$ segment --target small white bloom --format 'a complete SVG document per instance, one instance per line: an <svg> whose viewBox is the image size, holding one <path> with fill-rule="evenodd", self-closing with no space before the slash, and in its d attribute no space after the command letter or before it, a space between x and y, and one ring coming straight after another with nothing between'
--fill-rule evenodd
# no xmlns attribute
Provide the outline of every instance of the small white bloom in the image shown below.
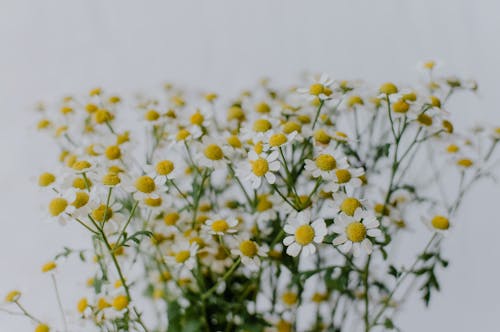
<svg viewBox="0 0 500 332"><path fill-rule="evenodd" d="M380 224L374 215L361 209L357 209L352 217L345 214L341 214L335 218L334 224L332 228L333 232L339 234L333 241L333 245L337 246L341 245L340 249L344 252L348 252L352 250L355 257L360 256L363 250L366 254L371 254L373 250L373 244L367 237L377 237L382 234L381 230L378 228Z"/></svg>
<svg viewBox="0 0 500 332"><path fill-rule="evenodd" d="M311 222L311 210L305 210L300 212L294 217L289 218L289 222L284 227L284 231L289 235L284 238L283 243L287 248L286 253L291 256L295 257L303 250L305 256L315 253L316 247L314 243L318 244L322 242L327 232L326 224L323 219L319 218Z"/></svg>

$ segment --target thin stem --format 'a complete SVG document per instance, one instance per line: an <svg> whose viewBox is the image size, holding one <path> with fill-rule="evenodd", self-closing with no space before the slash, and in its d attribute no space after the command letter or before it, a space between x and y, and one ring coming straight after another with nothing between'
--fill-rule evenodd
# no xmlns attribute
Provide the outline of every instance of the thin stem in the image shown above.
<svg viewBox="0 0 500 332"><path fill-rule="evenodd" d="M67 323L66 318L63 307L61 299L56 280L55 275L54 273L51 273L51 276L55 292L59 309L61 314L62 322L63 320L64 331L68 331Z"/></svg>

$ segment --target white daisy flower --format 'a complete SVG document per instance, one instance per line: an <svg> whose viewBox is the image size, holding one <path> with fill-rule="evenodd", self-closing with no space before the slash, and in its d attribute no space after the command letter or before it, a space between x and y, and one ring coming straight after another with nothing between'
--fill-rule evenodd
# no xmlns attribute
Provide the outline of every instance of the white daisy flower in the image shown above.
<svg viewBox="0 0 500 332"><path fill-rule="evenodd" d="M360 187L362 184L360 177L364 174L364 170L361 168L347 168L345 169L336 169L333 176L332 180L325 185L324 190L327 192L337 192L341 187L345 188L347 192L351 192L355 189Z"/></svg>
<svg viewBox="0 0 500 332"><path fill-rule="evenodd" d="M349 216L353 216L357 210L363 208L363 200L353 196L349 196L342 192L333 193L333 200L326 203L327 206L332 209L332 212L336 214L340 213Z"/></svg>
<svg viewBox="0 0 500 332"><path fill-rule="evenodd" d="M166 192L168 189L164 182L164 177L158 177L153 173L148 173L150 174L141 175L133 178L124 183L124 190L128 192L133 193L134 199L141 200L147 197L158 198L161 194Z"/></svg>
<svg viewBox="0 0 500 332"><path fill-rule="evenodd" d="M258 245L255 241L251 240L247 237L238 240L238 246L236 249L232 249L231 252L233 255L237 255L241 257L241 262L252 271L256 270L259 268L261 261L261 257L265 257L267 254L267 250L263 247Z"/></svg>
<svg viewBox="0 0 500 332"><path fill-rule="evenodd" d="M203 225L203 229L210 234L215 235L219 235L232 234L237 232L238 221L236 218L232 217L227 218L223 218L219 216L214 216L213 218L206 220L205 224Z"/></svg>
<svg viewBox="0 0 500 332"><path fill-rule="evenodd" d="M314 243L318 244L322 242L327 232L326 224L323 219L319 218L311 222L311 210L305 210L297 213L296 217L290 217L288 222L284 227L284 231L289 235L284 238L283 243L287 248L286 253L291 256L296 257L303 249L305 257L315 253L316 247Z"/></svg>
<svg viewBox="0 0 500 332"><path fill-rule="evenodd" d="M226 163L225 156L225 147L221 143L221 139L211 138L206 136L202 138L202 143L198 145L199 152L197 153L196 158L200 165L206 167L217 169L225 168Z"/></svg>
<svg viewBox="0 0 500 332"><path fill-rule="evenodd" d="M55 220L62 224L65 224L67 220L71 219L71 213L75 210L75 206L70 203L74 202L76 195L74 190L68 190L62 193L51 199L48 205L47 216L48 221Z"/></svg>
<svg viewBox="0 0 500 332"><path fill-rule="evenodd" d="M303 94L307 95L309 99L319 98L323 100L330 99L332 94L330 87L333 83L333 79L332 81L327 74L324 73L307 88L301 88L297 89L297 92Z"/></svg>
<svg viewBox="0 0 500 332"><path fill-rule="evenodd" d="M333 179L335 176L335 171L338 169L347 169L349 166L346 157L338 150L336 150L331 146L327 148L319 151L316 155L314 160L305 159L305 164L304 169L308 172L315 178L321 177L324 179Z"/></svg>
<svg viewBox="0 0 500 332"><path fill-rule="evenodd" d="M244 180L251 182L252 188L256 189L260 187L264 178L269 184L274 184L276 180L275 172L279 171L280 167L280 163L278 159L279 155L279 151L274 151L269 154L264 153L258 154L253 150L249 152L249 162L242 165L237 171L237 175Z"/></svg>
<svg viewBox="0 0 500 332"><path fill-rule="evenodd" d="M374 215L366 211L359 209L357 209L352 217L345 214L341 214L335 218L333 227L332 228L333 232L339 234L332 242L334 246L341 246L340 249L344 252L348 252L352 250L355 257L360 256L363 251L367 254L371 254L373 250L373 244L367 237L377 237L382 234L381 230L378 228L380 224Z"/></svg>
<svg viewBox="0 0 500 332"><path fill-rule="evenodd" d="M199 246L196 242L192 242L191 244L187 241L181 241L172 245L172 251L171 255L165 257L167 264L175 266L180 269L186 269L191 270L195 267L196 263L196 257L199 247Z"/></svg>
<svg viewBox="0 0 500 332"><path fill-rule="evenodd" d="M431 217L427 217L423 220L425 225L432 231L439 233L444 235L444 234L448 233L450 226L449 217L445 214L435 214Z"/></svg>

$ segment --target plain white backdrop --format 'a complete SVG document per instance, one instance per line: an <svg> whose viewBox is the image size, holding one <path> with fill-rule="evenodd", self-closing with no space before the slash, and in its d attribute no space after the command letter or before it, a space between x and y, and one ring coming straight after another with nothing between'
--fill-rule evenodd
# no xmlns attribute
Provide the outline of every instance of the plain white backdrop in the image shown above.
<svg viewBox="0 0 500 332"><path fill-rule="evenodd" d="M362 78L377 84L383 81L410 82L417 78L416 65L419 60L432 59L441 60L446 71L477 79L480 86L480 96L464 96L452 101L453 119L462 127L484 122L500 124L498 104L500 69L500 26L498 1L463 0L293 1L260 0L246 1L104 1L0 0L0 297L13 287L25 291L25 302L45 319L58 322L58 313L49 278L38 273L41 265L66 245L81 248L87 241L74 235L71 228L43 223L42 198L35 185L34 176L54 163L55 152L48 141L35 133L32 106L38 100L87 91L96 85L118 92L146 89L171 81L225 93L249 86L264 74L283 84L292 83L304 70L329 73L335 78ZM441 274L443 288L426 311L417 296L410 301L397 321L404 331L498 331L499 303L500 258L498 205L500 201L500 186L494 182L478 185L463 207L459 225L447 240L445 255L453 260L451 266ZM64 302L73 307L80 294L71 294L73 284L82 285L78 268L69 264L69 272L60 276ZM31 331L34 327L24 319L0 314L0 331Z"/></svg>

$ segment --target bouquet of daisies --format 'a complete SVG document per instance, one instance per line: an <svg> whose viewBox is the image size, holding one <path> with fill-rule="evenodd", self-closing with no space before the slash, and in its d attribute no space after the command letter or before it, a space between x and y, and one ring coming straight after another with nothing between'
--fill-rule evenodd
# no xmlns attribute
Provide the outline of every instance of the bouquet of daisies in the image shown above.
<svg viewBox="0 0 500 332"><path fill-rule="evenodd" d="M80 299L74 305L60 302L61 320L43 321L23 305L23 294L14 289L5 299L10 310L21 313L34 322L36 332L61 331L365 331L398 329L393 317L411 290L420 292L426 304L439 287L438 271L449 263L440 253L444 237L454 226L454 218L465 194L481 178L491 175L492 157L500 137L500 128L475 128L469 133L456 133L446 101L456 92L477 90L475 82L453 78L434 77L434 62L425 63L425 82L420 86L386 83L374 88L360 81L335 81L324 75L297 87L276 90L266 81L231 98L211 93L188 93L168 83L158 96L140 95L130 100L95 89L84 97L67 97L53 106L40 105L38 129L52 135L60 153L58 168L39 175L38 184L47 189L46 216L51 222L78 224L81 235L88 238L87 249L66 248L41 268L56 281L54 271L64 268L65 259L80 259L87 269L86 289L77 290ZM410 231L428 240L410 257L395 259L395 242Z"/></svg>

